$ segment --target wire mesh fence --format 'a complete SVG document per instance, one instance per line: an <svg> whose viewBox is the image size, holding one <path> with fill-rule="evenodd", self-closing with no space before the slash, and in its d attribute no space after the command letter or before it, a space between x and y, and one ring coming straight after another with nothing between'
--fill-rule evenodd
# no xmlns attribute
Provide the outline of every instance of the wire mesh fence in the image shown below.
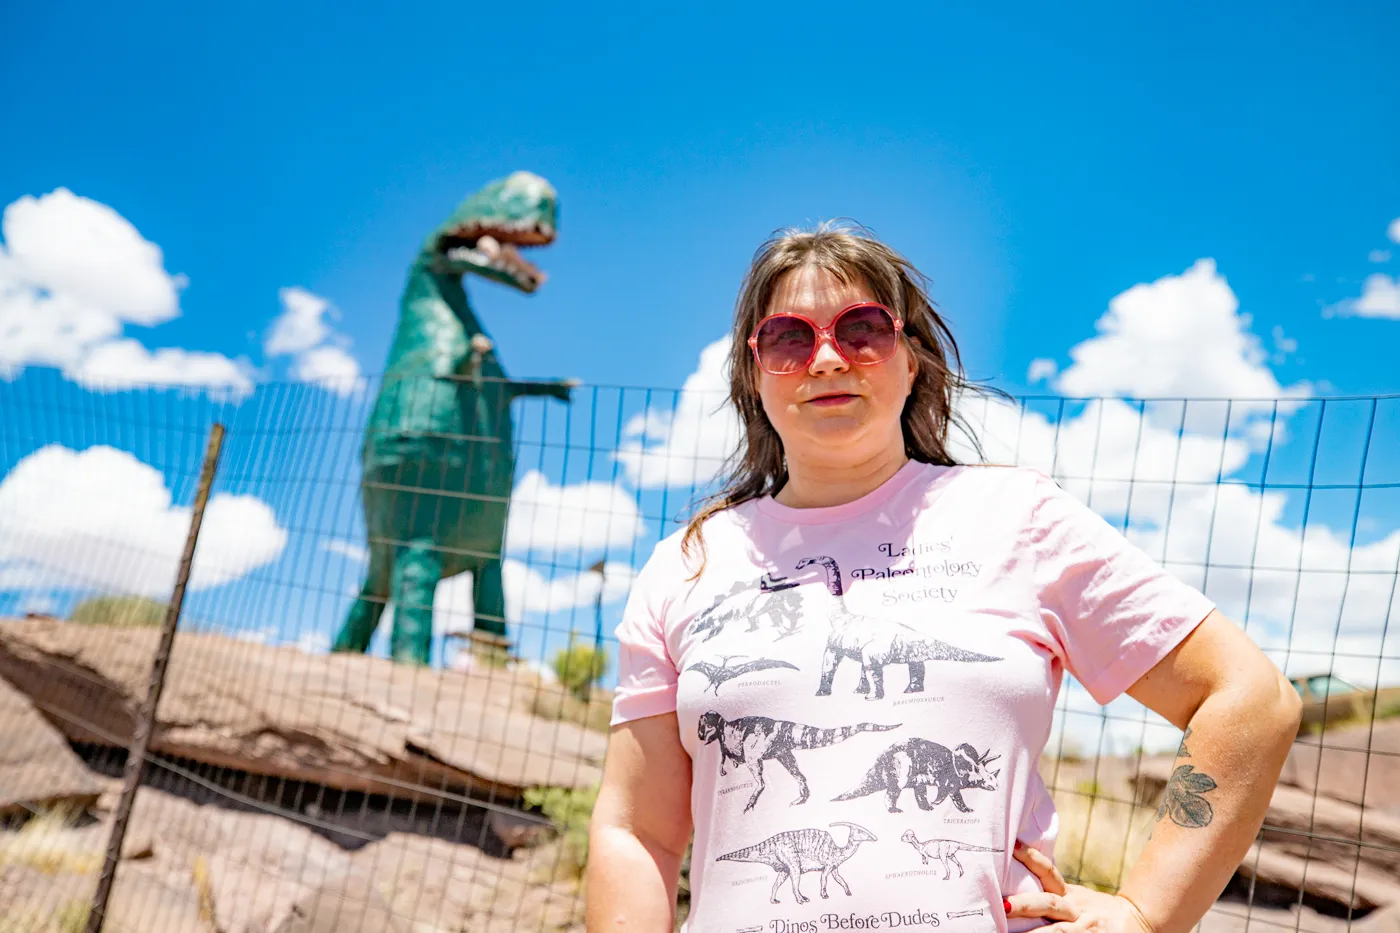
<svg viewBox="0 0 1400 933"><path fill-rule="evenodd" d="M579 385L568 403L542 396L491 403L511 412L509 436L438 430L430 447L370 476L361 466L362 445L381 387L371 380L331 388L269 383L238 399L162 387L100 394L36 370L0 387L0 727L0 931L83 929L118 799L118 786L181 554L205 444L216 422L228 432L200 534L146 766L106 918L105 930L581 930L587 823L605 749L619 616L638 568L719 483L739 429L711 386L668 391ZM1400 898L1400 637L1391 625L1400 573L1400 397L1158 400L969 397L961 402L960 460L1030 465L1051 475L1184 580L1200 587L1292 677L1305 699L1305 721L1259 841L1202 928L1339 929ZM1147 838L1180 732L1128 698L1102 709L1072 680L1063 687L1040 770L1060 812L1056 860L1068 878L1111 891L1120 884ZM355 613L382 615L362 651L339 652ZM397 663L396 627L419 629L427 664ZM379 573L375 553L427 555Z"/></svg>

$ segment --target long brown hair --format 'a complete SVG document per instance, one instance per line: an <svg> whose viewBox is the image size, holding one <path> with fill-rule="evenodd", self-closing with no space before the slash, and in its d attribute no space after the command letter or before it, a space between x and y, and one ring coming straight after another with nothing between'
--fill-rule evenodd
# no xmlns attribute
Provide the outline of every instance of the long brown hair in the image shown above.
<svg viewBox="0 0 1400 933"><path fill-rule="evenodd" d="M703 571L703 524L715 513L780 490L788 479L782 442L763 410L757 387L758 372L746 339L764 316L778 280L788 272L808 265L824 269L846 284L863 279L877 299L902 320L907 347L917 360L917 372L901 415L905 452L911 460L941 465L956 464L946 445L950 426L958 426L976 447L976 439L954 411L955 399L964 391L983 391L967 381L954 337L928 295L926 278L907 259L859 225L827 221L810 230L786 229L776 232L757 249L745 276L736 302L729 359L730 377L729 397L744 429L721 490L706 500L688 524L682 539L682 553L688 555L695 544L701 548L702 561L692 580Z"/></svg>

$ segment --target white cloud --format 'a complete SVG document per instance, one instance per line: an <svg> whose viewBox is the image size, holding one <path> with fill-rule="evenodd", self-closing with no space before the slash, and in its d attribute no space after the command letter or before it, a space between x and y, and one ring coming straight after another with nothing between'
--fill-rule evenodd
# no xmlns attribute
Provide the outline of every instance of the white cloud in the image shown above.
<svg viewBox="0 0 1400 933"><path fill-rule="evenodd" d="M1375 263L1387 263L1391 258L1391 253L1389 250L1377 249L1372 249L1368 254L1368 261Z"/></svg>
<svg viewBox="0 0 1400 933"><path fill-rule="evenodd" d="M353 562L363 564L368 561L368 549L363 545L356 542L340 539L328 539L321 542L321 548L326 551L337 554Z"/></svg>
<svg viewBox="0 0 1400 933"><path fill-rule="evenodd" d="M289 287L278 290L284 312L274 320L264 344L264 351L269 357L293 354L315 347L328 337L332 331L322 318L328 315L335 316L335 312L328 300L299 287Z"/></svg>
<svg viewBox="0 0 1400 933"><path fill-rule="evenodd" d="M358 362L347 350L349 339L329 326L324 319L339 317L328 300L299 287L288 287L278 290L284 312L274 320L264 344L264 352L269 357L294 356L289 376L298 381L315 385L342 396L354 394L364 387Z"/></svg>
<svg viewBox="0 0 1400 933"><path fill-rule="evenodd" d="M253 391L253 382L250 367L219 354L164 347L153 352L134 339L127 338L108 341L94 346L71 377L86 388L98 391L110 391L140 386L178 386L206 388L214 398L242 399Z"/></svg>
<svg viewBox="0 0 1400 933"><path fill-rule="evenodd" d="M1028 383L1038 383L1053 378L1058 372L1058 365L1055 360L1047 358L1036 358L1030 363L1027 375Z"/></svg>
<svg viewBox="0 0 1400 933"><path fill-rule="evenodd" d="M633 418L624 429L627 439L614 454L626 470L632 483L640 487L687 486L706 483L722 470L727 459L736 449L741 433L737 415L728 401L727 357L731 340L726 336L708 345L701 353L698 367L685 381L672 409L655 408Z"/></svg>
<svg viewBox="0 0 1400 933"><path fill-rule="evenodd" d="M1390 222L1387 229L1387 234L1390 240L1400 244L1400 216Z"/></svg>
<svg viewBox="0 0 1400 933"><path fill-rule="evenodd" d="M512 552L551 552L557 554L630 545L645 529L635 497L613 484L596 482L559 486L554 485L540 472L531 469L522 477L512 492L509 519L506 536L507 549Z"/></svg>
<svg viewBox="0 0 1400 933"><path fill-rule="evenodd" d="M1167 275L1149 284L1137 284L1110 300L1109 309L1095 324L1100 334L1071 348L1072 365L1061 373L1055 388L1072 396L1124 395L1138 398L1171 397L1270 399L1294 396L1307 392L1307 386L1282 387L1266 363L1267 355L1258 338L1249 331L1249 317L1238 313L1238 300L1212 259L1201 259L1180 275Z"/></svg>
<svg viewBox="0 0 1400 933"><path fill-rule="evenodd" d="M328 652L331 644L331 637L326 632L306 632L301 635L296 642L296 647L304 653L313 654L324 654Z"/></svg>
<svg viewBox="0 0 1400 933"><path fill-rule="evenodd" d="M502 577L508 623L519 624L525 615L561 612L576 607L592 607L601 593L603 604L612 604L627 597L637 572L625 562L605 562L602 574L590 571L559 574L550 578L523 561L507 558L502 563ZM440 634L464 634L472 630L474 618L471 574L461 574L438 582L434 600L434 631Z"/></svg>
<svg viewBox="0 0 1400 933"><path fill-rule="evenodd" d="M50 444L21 459L0 482L0 526L7 530L0 538L0 588L54 590L79 588L168 598L190 522L190 508L174 504L161 472L121 450L97 445L80 452ZM278 525L271 508L254 496L218 493L207 502L189 585L193 591L233 581L277 559L287 543L287 532Z"/></svg>
<svg viewBox="0 0 1400 933"><path fill-rule="evenodd" d="M108 206L60 188L39 198L23 196L6 207L1 224L5 243L0 249L0 378L14 378L29 365L51 366L92 388L123 388L174 373L184 385L209 386L234 393L246 392L247 378L239 364L216 354L193 354L177 349L160 350L153 356L133 340L118 341L125 325L155 326L180 315L178 296L186 279L165 272L161 249L143 238L132 224ZM138 381L130 367L143 360L128 344L136 347L159 367L155 377Z"/></svg>
<svg viewBox="0 0 1400 933"><path fill-rule="evenodd" d="M1375 273L1368 276L1364 281L1362 294L1359 298L1343 301L1324 310L1324 316L1353 316L1394 319L1400 319L1400 277L1392 278L1382 273Z"/></svg>
<svg viewBox="0 0 1400 933"><path fill-rule="evenodd" d="M351 395L363 388L358 362L339 346L328 345L310 349L299 354L292 371L293 378L303 382L317 385L339 395Z"/></svg>

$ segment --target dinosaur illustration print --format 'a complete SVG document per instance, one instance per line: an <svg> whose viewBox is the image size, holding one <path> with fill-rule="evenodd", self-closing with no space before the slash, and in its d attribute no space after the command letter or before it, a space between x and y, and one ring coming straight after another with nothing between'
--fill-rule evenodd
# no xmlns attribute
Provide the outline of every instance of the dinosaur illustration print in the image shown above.
<svg viewBox="0 0 1400 933"><path fill-rule="evenodd" d="M928 865L930 858L940 860L945 870L944 880L949 880L951 873L951 866L956 866L961 878L965 871L957 858L958 851L987 852L1005 852L1002 848L981 847L952 840L934 839L919 841L912 830L906 830L901 837L901 841L908 843L920 854L923 864Z"/></svg>
<svg viewBox="0 0 1400 933"><path fill-rule="evenodd" d="M951 751L942 745L920 738L912 738L891 746L879 755L861 783L855 788L834 798L833 801L847 801L882 791L886 793L889 813L899 813L898 800L904 789L912 788L919 807L924 810L932 810L949 797L961 812L972 812L961 795L965 789L996 791L1000 769L988 772L986 765L997 758L988 751L979 755L974 747L965 743ZM936 794L931 804L927 796L930 787Z"/></svg>
<svg viewBox="0 0 1400 933"><path fill-rule="evenodd" d="M717 860L753 862L768 865L776 874L770 896L770 903L779 904L777 895L783 881L789 881L797 904L804 904L811 900L800 891L800 876L807 872L820 872L820 897L828 898L827 883L829 878L837 881L848 897L852 890L839 872L839 867L854 855L862 842L879 840L872 832L854 823L836 821L832 826L842 825L848 828L848 840L845 846L837 846L831 834L822 829L808 828L778 833L755 845L718 856Z"/></svg>
<svg viewBox="0 0 1400 933"><path fill-rule="evenodd" d="M738 582L729 591L719 594L706 609L700 612L690 624L691 633L697 635L704 633L703 641L707 642L721 634L730 623L743 619L748 621L747 633L756 633L765 622L778 633L776 641L791 636L800 630L802 621L802 601L797 582L774 576L770 571L761 578L756 589L752 583Z"/></svg>
<svg viewBox="0 0 1400 933"><path fill-rule="evenodd" d="M856 692L874 700L884 699L884 667L893 664L908 665L909 681L904 693L915 693L924 691L925 661L944 660L963 662L993 662L1003 659L963 649L939 640L927 637L910 626L891 620L878 619L854 613L847 608L839 568L835 560L826 556L803 558L797 565L798 570L814 564L823 566L829 591L838 602L830 617L831 631L824 654L817 696L830 696L835 673L841 661L849 657L861 665L861 676Z"/></svg>
<svg viewBox="0 0 1400 933"><path fill-rule="evenodd" d="M729 661L742 655L723 656L719 665L705 661L696 662L685 668L685 672L696 672L704 675L708 678L716 696L721 685L731 680L756 671L778 668L800 670L797 666L789 662L774 659L762 658L749 661L730 667Z"/></svg>
<svg viewBox="0 0 1400 933"><path fill-rule="evenodd" d="M878 732L896 729L901 724L887 725L864 723L834 728L822 728L759 716L751 716L727 720L718 712L711 710L700 716L697 725L698 738L705 746L718 741L720 748L720 775L726 775L726 761L746 765L753 777L756 787L742 812L751 810L765 788L763 770L765 760L774 760L783 766L799 784L799 795L791 805L806 803L810 795L808 784L793 755L794 751L829 747L862 732Z"/></svg>

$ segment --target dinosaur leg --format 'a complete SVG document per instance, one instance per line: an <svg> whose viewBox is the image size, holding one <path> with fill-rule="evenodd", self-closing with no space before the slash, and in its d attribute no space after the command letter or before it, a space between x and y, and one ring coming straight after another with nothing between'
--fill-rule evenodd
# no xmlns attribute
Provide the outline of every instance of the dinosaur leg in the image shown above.
<svg viewBox="0 0 1400 933"><path fill-rule="evenodd" d="M914 790L915 796L919 807L923 810L929 810L933 809L927 798L927 785L915 785Z"/></svg>
<svg viewBox="0 0 1400 933"><path fill-rule="evenodd" d="M800 890L801 870L799 858L795 852L780 850L775 854L784 867L791 882L796 901L800 904L807 903L810 899L804 896Z"/></svg>
<svg viewBox="0 0 1400 933"><path fill-rule="evenodd" d="M879 700L884 698L884 664L872 661L870 665L871 679L874 686L874 692L873 697L867 696L867 699L874 699Z"/></svg>
<svg viewBox="0 0 1400 933"><path fill-rule="evenodd" d="M335 652L366 653L390 595L392 552L386 544L371 545L368 570L361 591L344 624L337 634L331 650Z"/></svg>
<svg viewBox="0 0 1400 933"><path fill-rule="evenodd" d="M491 559L483 562L478 571L473 574L474 620L473 626L475 630L503 637L507 634L505 619L505 604L501 560Z"/></svg>
<svg viewBox="0 0 1400 933"><path fill-rule="evenodd" d="M840 660L840 655L833 645L828 644L822 662L822 670L820 684L816 696L827 696L831 694L834 676Z"/></svg>
<svg viewBox="0 0 1400 933"><path fill-rule="evenodd" d="M442 574L442 555L430 542L416 542L400 548L395 556L392 578L393 599L395 606L394 626L391 639L391 656L395 662L429 665L432 630L432 613L435 591Z"/></svg>
<svg viewBox="0 0 1400 933"><path fill-rule="evenodd" d="M776 904L780 903L777 897L777 893L782 883L790 877L783 868L779 868L775 870L775 877L773 886L770 892L770 903Z"/></svg>
<svg viewBox="0 0 1400 933"><path fill-rule="evenodd" d="M793 801L792 805L804 803L809 799L810 791L805 777L800 770L795 758L790 750L773 757L795 778L799 785L799 797Z"/></svg>
<svg viewBox="0 0 1400 933"><path fill-rule="evenodd" d="M972 808L966 805L963 799L961 789L952 793L952 800L954 804L963 813L972 812Z"/></svg>
<svg viewBox="0 0 1400 933"><path fill-rule="evenodd" d="M830 877L837 881L841 886L848 897L852 892L844 878L840 874L838 865L831 868L830 873Z"/></svg>
<svg viewBox="0 0 1400 933"><path fill-rule="evenodd" d="M747 812L752 809L765 787L763 775L763 758L751 758L748 762L749 769L753 777L756 786L743 811Z"/></svg>
<svg viewBox="0 0 1400 933"><path fill-rule="evenodd" d="M907 693L914 693L924 691L925 662L921 661L910 661L908 665L909 671L909 683L905 691Z"/></svg>
<svg viewBox="0 0 1400 933"><path fill-rule="evenodd" d="M949 854L950 861L956 866L959 872L959 876L962 877L965 873L963 867L957 857L956 851Z"/></svg>

